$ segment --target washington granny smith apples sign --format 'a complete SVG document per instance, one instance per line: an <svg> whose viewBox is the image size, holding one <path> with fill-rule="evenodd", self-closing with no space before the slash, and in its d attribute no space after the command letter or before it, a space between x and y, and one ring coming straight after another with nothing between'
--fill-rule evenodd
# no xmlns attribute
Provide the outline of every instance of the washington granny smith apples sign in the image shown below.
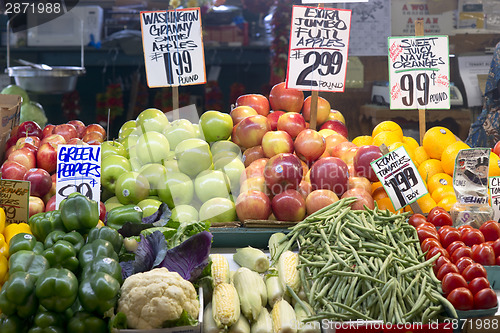
<svg viewBox="0 0 500 333"><path fill-rule="evenodd" d="M419 198L428 193L427 188L413 162L406 151L404 147L400 147L384 155L371 163L372 167L387 193L396 211L397 210L414 202Z"/></svg>
<svg viewBox="0 0 500 333"><path fill-rule="evenodd" d="M100 145L58 145L57 157L56 206L58 208L61 201L74 192L78 192L97 202L100 202L100 187L101 165L101 149Z"/></svg>
<svg viewBox="0 0 500 333"><path fill-rule="evenodd" d="M30 185L30 181L25 181L4 179L0 179L0 206L5 211L6 224L26 222L29 216L29 207Z"/></svg>
<svg viewBox="0 0 500 333"><path fill-rule="evenodd" d="M351 10L301 6L293 6L290 37L286 87L301 90L343 92L345 87L346 70L351 17Z"/></svg>
<svg viewBox="0 0 500 333"><path fill-rule="evenodd" d="M140 12L143 47L148 84L149 88L201 84L206 83L206 78L201 23L200 8L188 8L176 10Z"/></svg>
<svg viewBox="0 0 500 333"><path fill-rule="evenodd" d="M389 37L389 67L390 89L390 109L450 109L449 68L448 36L411 36L409 37Z"/></svg>

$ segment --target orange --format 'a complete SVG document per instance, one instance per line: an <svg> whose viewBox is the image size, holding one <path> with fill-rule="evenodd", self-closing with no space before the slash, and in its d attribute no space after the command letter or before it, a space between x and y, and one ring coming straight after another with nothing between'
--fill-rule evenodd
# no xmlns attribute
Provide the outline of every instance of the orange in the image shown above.
<svg viewBox="0 0 500 333"><path fill-rule="evenodd" d="M448 195L450 196L446 196L437 203L437 205L443 208L449 212L454 204L457 202L456 196L454 195Z"/></svg>
<svg viewBox="0 0 500 333"><path fill-rule="evenodd" d="M427 183L429 193L430 193L434 192L437 188L446 185L453 185L452 182L453 180L451 176L446 173L437 173L430 177Z"/></svg>
<svg viewBox="0 0 500 333"><path fill-rule="evenodd" d="M415 149L420 146L419 145L417 141L414 138L405 136L403 138L403 143L407 144L412 150L416 150Z"/></svg>
<svg viewBox="0 0 500 333"><path fill-rule="evenodd" d="M372 132L372 136L373 138L381 132L387 131L395 133L399 138L400 141L403 140L403 133L402 129L396 122L392 121L384 121L375 126L375 127Z"/></svg>
<svg viewBox="0 0 500 333"><path fill-rule="evenodd" d="M500 159L498 155L492 152L490 153L489 168L489 177L498 176L500 176Z"/></svg>
<svg viewBox="0 0 500 333"><path fill-rule="evenodd" d="M430 210L437 205L436 203L429 193L416 200L421 209L424 214L430 213L429 212Z"/></svg>
<svg viewBox="0 0 500 333"><path fill-rule="evenodd" d="M444 127L436 126L426 131L424 135L422 145L426 151L430 158L436 159L440 159L443 152L448 146L457 141L456 137L451 131Z"/></svg>
<svg viewBox="0 0 500 333"><path fill-rule="evenodd" d="M415 159L415 153L414 149L410 148L410 146L409 145L402 142L396 142L389 146L389 151L392 151L400 147L404 147L409 156L412 160L413 162Z"/></svg>
<svg viewBox="0 0 500 333"><path fill-rule="evenodd" d="M388 196L388 195L383 187L384 186L380 186L373 191L372 196L375 201L376 201L383 198L387 198Z"/></svg>
<svg viewBox="0 0 500 333"><path fill-rule="evenodd" d="M384 197L386 198L382 198L376 201L377 207L381 210L388 210L394 213L396 212L391 200L389 197ZM398 210L398 214L399 213L403 211L403 209Z"/></svg>
<svg viewBox="0 0 500 333"><path fill-rule="evenodd" d="M433 158L426 160L421 163L418 168L418 172L419 172L423 180L427 183L430 178L434 175L438 173L442 173L443 169L441 165L441 161L437 159L431 159Z"/></svg>
<svg viewBox="0 0 500 333"><path fill-rule="evenodd" d="M457 155L460 150L470 148L467 144L461 141L457 141L447 146L449 147L446 147L442 154L441 161L444 172L451 176L452 176L454 171L455 165L455 160Z"/></svg>
<svg viewBox="0 0 500 333"><path fill-rule="evenodd" d="M401 142L402 139L397 133L389 131L383 131L374 136L373 138L372 145L379 146L384 143L387 147L397 142Z"/></svg>
<svg viewBox="0 0 500 333"><path fill-rule="evenodd" d="M359 136L353 139L352 142L353 143L360 147L364 145L371 145L373 140L371 136L367 135L362 135L364 136Z"/></svg>
<svg viewBox="0 0 500 333"><path fill-rule="evenodd" d="M382 185L380 181L375 182L371 183L372 194L375 190L376 189L380 187L382 187Z"/></svg>
<svg viewBox="0 0 500 333"><path fill-rule="evenodd" d="M416 148L414 152L415 156L415 160L414 161L417 167L423 162L426 160L428 160L430 158L428 154L426 152L424 148L425 147L420 146Z"/></svg>
<svg viewBox="0 0 500 333"><path fill-rule="evenodd" d="M451 195L455 195L455 193L452 185L444 185L439 187L434 191L430 193L435 202L437 203L443 199L445 197Z"/></svg>

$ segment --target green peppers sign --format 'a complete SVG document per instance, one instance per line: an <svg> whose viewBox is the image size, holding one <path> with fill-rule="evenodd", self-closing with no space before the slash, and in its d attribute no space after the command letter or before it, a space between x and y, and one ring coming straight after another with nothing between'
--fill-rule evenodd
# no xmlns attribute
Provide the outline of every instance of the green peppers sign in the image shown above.
<svg viewBox="0 0 500 333"><path fill-rule="evenodd" d="M56 204L56 207L59 207L60 202L72 193L78 192L95 201L100 201L100 186L101 164L101 147L97 145L58 145L57 160Z"/></svg>

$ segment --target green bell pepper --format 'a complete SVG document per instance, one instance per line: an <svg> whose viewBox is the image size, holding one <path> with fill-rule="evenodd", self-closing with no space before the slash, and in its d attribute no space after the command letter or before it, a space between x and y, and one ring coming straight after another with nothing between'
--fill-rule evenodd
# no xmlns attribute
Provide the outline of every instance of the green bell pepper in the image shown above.
<svg viewBox="0 0 500 333"><path fill-rule="evenodd" d="M39 243L33 235L26 233L20 233L15 235L11 238L11 239L9 243L9 255L11 255L21 250L34 251L37 246L41 246L36 244ZM41 242L42 249L43 251L43 245Z"/></svg>
<svg viewBox="0 0 500 333"><path fill-rule="evenodd" d="M76 272L79 266L79 262L77 257L77 253L73 246L70 242L61 239L55 242L52 246L48 248L43 252L43 256L47 259L49 263L52 268L65 268L73 272Z"/></svg>
<svg viewBox="0 0 500 333"><path fill-rule="evenodd" d="M106 221L107 226L117 230L121 229L125 223L130 222L136 224L141 224L143 215L142 211L139 206L132 204L116 207L107 212Z"/></svg>
<svg viewBox="0 0 500 333"><path fill-rule="evenodd" d="M104 226L100 228L94 228L89 231L87 238L87 242L91 242L97 239L104 239L108 241L114 246L115 252L119 253L122 247L123 243L123 237L117 230L107 226Z"/></svg>
<svg viewBox="0 0 500 333"><path fill-rule="evenodd" d="M25 324L24 320L15 315L9 316L3 314L1 315L0 316L0 332L5 333L23 333L27 331L27 327Z"/></svg>
<svg viewBox="0 0 500 333"><path fill-rule="evenodd" d="M61 213L61 217L64 227L69 231L75 230L80 231L83 233L87 233L92 228L96 227L99 221L99 203L90 199L78 192L74 192L61 202L60 207Z"/></svg>
<svg viewBox="0 0 500 333"><path fill-rule="evenodd" d="M122 280L122 270L119 261L109 257L98 256L98 257L88 264L83 268L82 279L84 279L97 272L102 272L106 273L110 275L114 278L121 284Z"/></svg>
<svg viewBox="0 0 500 333"><path fill-rule="evenodd" d="M84 237L80 233L76 231L72 231L67 233L59 230L56 230L47 235L44 244L46 249L52 247L57 241L62 240L66 241L71 243L77 253L79 252L85 243Z"/></svg>
<svg viewBox="0 0 500 333"><path fill-rule="evenodd" d="M38 308L38 301L35 295L35 287L37 279L34 275L26 272L16 272L11 274L7 282L3 286L0 292L0 309L5 314L9 316L16 315L22 318L26 318L35 314Z"/></svg>
<svg viewBox="0 0 500 333"><path fill-rule="evenodd" d="M41 305L45 307L48 311L63 312L68 308L72 306L77 297L78 291L78 281L75 275L67 269L63 268L50 268L37 279L35 292Z"/></svg>
<svg viewBox="0 0 500 333"><path fill-rule="evenodd" d="M78 295L80 302L85 310L91 313L103 314L110 309L115 307L120 289L120 283L109 274L102 272L97 272L90 275L81 281L79 288Z"/></svg>
<svg viewBox="0 0 500 333"><path fill-rule="evenodd" d="M48 311L44 308L40 307L37 313L35 314L32 325L28 332L29 333L64 333L66 324L64 315L57 313Z"/></svg>
<svg viewBox="0 0 500 333"><path fill-rule="evenodd" d="M18 272L25 272L37 278L50 267L48 260L42 255L34 253L33 251L21 250L10 256L9 261L9 275Z"/></svg>
<svg viewBox="0 0 500 333"><path fill-rule="evenodd" d="M86 312L77 312L75 316L70 319L67 328L67 332L76 333L86 333L90 332L95 333L108 333L108 327L105 320L93 315Z"/></svg>
<svg viewBox="0 0 500 333"><path fill-rule="evenodd" d="M51 232L55 230L59 230L66 231L63 222L61 218L61 211L57 210L47 212L39 213L34 215L29 218L29 225L33 234L39 241L44 242L47 235Z"/></svg>
<svg viewBox="0 0 500 333"><path fill-rule="evenodd" d="M114 249L112 244L108 241L103 239L97 239L83 246L79 254L79 259L81 267L84 268L89 264L96 258L100 256L105 257L109 257L113 259L118 260L118 256Z"/></svg>

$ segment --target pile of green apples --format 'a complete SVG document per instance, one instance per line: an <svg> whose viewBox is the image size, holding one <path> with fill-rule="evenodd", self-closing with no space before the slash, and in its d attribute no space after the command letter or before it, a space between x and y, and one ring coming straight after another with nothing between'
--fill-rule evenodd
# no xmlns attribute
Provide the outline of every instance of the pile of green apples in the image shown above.
<svg viewBox="0 0 500 333"><path fill-rule="evenodd" d="M101 146L101 177L102 195L105 202L106 211L121 205L134 204L142 208L144 218L156 211L162 202L167 204L172 212L172 218L180 222L207 221L213 224L237 220L234 200L238 196L241 173L245 170L240 147L229 140L233 126L231 115L216 111L208 111L203 113L197 125L186 119L169 120L161 110L150 108L141 112L136 119L125 122L121 127L116 140L103 142Z"/></svg>

